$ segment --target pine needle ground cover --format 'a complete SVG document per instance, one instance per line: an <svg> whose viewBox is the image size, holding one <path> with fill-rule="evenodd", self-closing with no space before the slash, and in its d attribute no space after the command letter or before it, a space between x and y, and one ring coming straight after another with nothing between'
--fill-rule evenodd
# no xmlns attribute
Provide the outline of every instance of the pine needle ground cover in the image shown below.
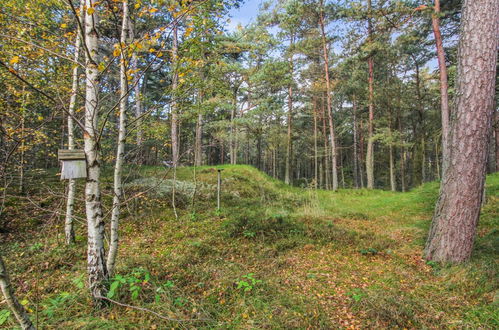
<svg viewBox="0 0 499 330"><path fill-rule="evenodd" d="M85 284L86 274L86 230L81 200L77 204L77 245L65 247L63 228L64 188L53 171L32 173L31 185L26 197L13 196L7 199L5 216L2 220L2 245L18 296L39 328L114 329L211 328L464 328L499 328L498 304L499 174L487 178L487 201L483 208L473 257L470 262L457 266L442 266L425 262L421 256L438 189L438 183L430 183L406 193L371 190L342 190L334 192L287 186L248 166L222 166L218 167L179 168L174 179L173 171L158 167L128 168L126 179L127 201L121 222L121 237L116 274L110 281L108 297L123 304L146 308L162 316L112 303L102 310L93 309ZM105 171L104 202L108 213L112 194L112 173ZM216 177L218 168L222 168L222 209L216 210ZM15 328L13 316L2 306L0 321L2 327ZM171 191L174 186L176 193L174 210ZM81 181L77 188L81 199L83 186Z"/></svg>

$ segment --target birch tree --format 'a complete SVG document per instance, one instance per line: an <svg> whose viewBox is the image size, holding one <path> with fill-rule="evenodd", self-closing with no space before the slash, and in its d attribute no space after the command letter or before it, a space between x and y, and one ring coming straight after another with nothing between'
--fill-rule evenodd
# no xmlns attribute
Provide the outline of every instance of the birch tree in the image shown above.
<svg viewBox="0 0 499 330"><path fill-rule="evenodd" d="M126 113L128 93L127 74L127 40L129 33L128 0L123 0L122 7L122 24L119 48L117 48L120 52L120 69L119 73L120 81L119 127L117 147L116 158L114 172L114 192L111 218L110 241L109 250L107 260L107 268L110 275L114 272L115 263L118 250L119 236L119 225L120 209L123 197L122 171L125 153L126 131Z"/></svg>
<svg viewBox="0 0 499 330"><path fill-rule="evenodd" d="M85 44L86 48L85 65L86 77L84 137L84 146L87 162L87 179L85 189L85 200L88 231L88 249L87 253L88 283L91 293L98 304L99 298L106 294L105 282L108 278L108 273L105 261L104 234L104 226L103 211L101 201L100 173L101 161L98 138L99 138L98 124L99 110L99 73L98 68L99 46L99 35L96 29L99 21L98 16L99 8L93 0L85 0Z"/></svg>
<svg viewBox="0 0 499 330"><path fill-rule="evenodd" d="M71 95L68 110L67 122L68 136L68 149L72 151L75 147L75 138L74 136L75 132L73 116L75 115L76 99L78 87L79 73L79 69L78 65L74 65L72 73L72 82ZM76 186L76 179L69 179L66 205L65 228L65 236L66 244L73 244L75 241L75 236L73 224L73 216L75 196ZM75 46L74 61L78 63L81 43L81 34L77 27L77 32L75 38ZM79 15L76 19L81 23L81 18L84 11L84 1L81 1Z"/></svg>
<svg viewBox="0 0 499 330"><path fill-rule="evenodd" d="M3 260L2 256L0 254L0 287L4 296L5 300L15 317L22 329L34 330L35 328L30 319L27 312L23 306L19 302L15 294L10 282L10 278Z"/></svg>

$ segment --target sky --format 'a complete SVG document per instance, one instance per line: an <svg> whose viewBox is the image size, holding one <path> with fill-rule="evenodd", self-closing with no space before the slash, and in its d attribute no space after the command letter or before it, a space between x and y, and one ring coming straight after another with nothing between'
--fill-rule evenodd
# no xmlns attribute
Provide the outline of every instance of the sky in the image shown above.
<svg viewBox="0 0 499 330"><path fill-rule="evenodd" d="M231 31L235 30L238 24L245 26L251 22L255 20L258 13L259 7L263 0L245 0L243 4L237 9L231 9L229 13L231 17L231 22L226 26L227 30Z"/></svg>

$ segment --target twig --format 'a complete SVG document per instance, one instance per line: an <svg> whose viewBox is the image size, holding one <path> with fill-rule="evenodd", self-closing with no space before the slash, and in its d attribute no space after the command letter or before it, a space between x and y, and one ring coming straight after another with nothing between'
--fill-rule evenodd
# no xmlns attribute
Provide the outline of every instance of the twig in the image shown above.
<svg viewBox="0 0 499 330"><path fill-rule="evenodd" d="M150 313L158 317L159 318L169 321L178 322L192 322L209 321L209 319L180 319L172 318L165 316L146 308L142 307L135 306L119 302L109 298L101 296L95 296L95 298L105 300L113 303L120 306L129 308L146 312Z"/></svg>

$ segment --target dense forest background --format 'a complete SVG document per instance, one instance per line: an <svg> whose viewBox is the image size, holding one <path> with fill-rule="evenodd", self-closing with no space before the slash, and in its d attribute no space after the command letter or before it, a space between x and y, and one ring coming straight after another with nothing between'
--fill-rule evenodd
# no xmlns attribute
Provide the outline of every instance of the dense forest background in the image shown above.
<svg viewBox="0 0 499 330"><path fill-rule="evenodd" d="M435 43L431 26L433 9L412 1L374 1L369 9L366 2L279 1L263 3L257 20L248 26L225 32L227 9L237 3L216 1L186 2L178 10L178 60L172 58L172 30L175 8L165 12L159 3L142 1L130 4L130 16L133 33L126 38L128 90L126 160L131 163L154 165L173 160L172 143L178 144L179 163L183 165L238 163L251 164L272 176L297 185L315 185L327 189L337 186L342 187L365 187L368 183L367 151L372 140L373 187L405 191L422 183L440 178L441 160L440 84ZM7 1L1 11L3 45L1 49L2 137L1 143L4 185L27 169L58 166L57 149L68 148L67 107L71 93L73 67L83 59L73 60L74 42L77 27L72 13L64 2L43 3ZM102 3L104 14L101 19L99 72L102 89L99 104L102 109L99 131L104 165L114 163L118 127L120 31L121 27L119 1ZM440 20L449 78L449 95L453 97L456 68L457 32L461 1L443 1ZM79 84L75 119L82 119L82 89L85 84ZM496 165L496 143L491 143L488 170L493 171ZM75 145L81 147L83 143L81 129L76 131ZM172 137L172 121L178 123L177 135ZM369 78L369 63L372 63L372 82ZM372 104L372 119L368 113ZM328 63L326 76L324 61Z"/></svg>

